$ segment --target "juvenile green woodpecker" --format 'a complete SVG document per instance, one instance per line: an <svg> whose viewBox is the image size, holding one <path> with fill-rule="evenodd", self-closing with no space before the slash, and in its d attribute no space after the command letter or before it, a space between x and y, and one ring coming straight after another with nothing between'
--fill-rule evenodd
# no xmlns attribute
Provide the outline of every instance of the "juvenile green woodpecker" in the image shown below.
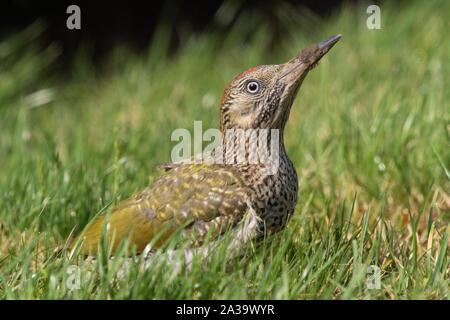
<svg viewBox="0 0 450 320"><path fill-rule="evenodd" d="M263 65L248 70L238 75L225 89L220 106L220 122L222 138L231 130L240 129L269 129L269 134L262 141L249 135L245 137L246 152L243 160L230 163L184 163L170 164L162 166L163 173L159 179L142 191L123 201L112 209L107 227L109 239L114 251L121 240L126 236L130 237L129 242L139 254L158 235L151 249L159 248L174 232L182 227L182 234L193 247L202 244L208 232L219 239L224 230L242 226L243 230L234 232L240 244L262 238L264 234L277 232L285 226L289 216L293 214L297 203L298 181L295 168L288 156L284 146L283 135L292 104L303 81L308 73L318 62L340 39L342 35L335 35L321 42L307 47L286 63L278 65ZM276 171L265 175L263 164L249 161L249 150L267 142L270 147L273 138L272 129L278 129L276 150L270 150L278 155ZM105 215L97 218L87 230L76 237L72 244L80 242L82 253L96 253L105 222ZM222 145L225 151L230 149L229 141Z"/></svg>

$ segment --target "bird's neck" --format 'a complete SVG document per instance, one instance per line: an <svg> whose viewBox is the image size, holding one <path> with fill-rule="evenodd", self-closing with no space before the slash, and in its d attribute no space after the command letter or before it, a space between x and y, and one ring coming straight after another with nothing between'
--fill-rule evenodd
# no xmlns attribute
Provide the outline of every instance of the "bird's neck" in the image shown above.
<svg viewBox="0 0 450 320"><path fill-rule="evenodd" d="M249 199L252 206L256 211L259 217L263 218L269 215L276 214L281 215L283 225L286 220L285 218L293 212L297 202L298 180L296 170L288 156L285 148L283 136L283 131L279 130L278 134L268 134L262 142L266 147L269 152L268 158L255 164L251 162L252 158L252 148L259 149L259 145L260 139L246 139L247 149L244 163L230 164L235 169L243 180L243 182L252 192L249 193ZM232 155L237 156L236 150ZM281 201L275 201L272 199L278 199ZM257 160L262 160L259 156Z"/></svg>
<svg viewBox="0 0 450 320"><path fill-rule="evenodd" d="M234 166L237 168L242 168L250 166L261 169L261 174L276 174L281 163L288 160L287 153L284 144L284 137L283 130L273 129L226 129L222 134L220 146L214 151L216 156L222 159L222 163ZM262 170L267 167L269 170Z"/></svg>

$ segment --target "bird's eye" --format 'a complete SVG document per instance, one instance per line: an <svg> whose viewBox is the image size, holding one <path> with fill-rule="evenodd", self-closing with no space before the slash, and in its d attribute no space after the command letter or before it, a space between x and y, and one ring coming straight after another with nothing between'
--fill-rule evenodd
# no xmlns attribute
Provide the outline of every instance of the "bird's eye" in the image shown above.
<svg viewBox="0 0 450 320"><path fill-rule="evenodd" d="M260 88L260 84L256 81L251 81L247 83L246 89L249 93L254 94L258 92Z"/></svg>

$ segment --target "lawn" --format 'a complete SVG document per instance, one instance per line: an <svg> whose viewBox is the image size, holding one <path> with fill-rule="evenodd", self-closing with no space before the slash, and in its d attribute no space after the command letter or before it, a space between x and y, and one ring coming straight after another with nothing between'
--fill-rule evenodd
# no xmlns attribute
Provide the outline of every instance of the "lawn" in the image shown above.
<svg viewBox="0 0 450 320"><path fill-rule="evenodd" d="M189 39L175 54L167 55L167 32L162 24L147 51L138 54L120 46L103 60L100 69L94 67L87 50L82 45L72 68L56 73L54 66L61 54L58 45L40 46L40 33L45 26L39 23L0 41L0 299L449 299L450 141L450 40L448 36L450 1L415 1L396 6L392 2L381 5L382 30L370 30L365 26L368 15L362 7L344 7L310 30L295 25L274 45L268 42L268 26L261 25L250 38L244 38L239 31L241 21L226 35L207 32ZM257 65L283 63L303 48L340 32L344 37L307 77L294 104L285 134L286 147L299 175L299 204L285 231L248 250L245 258L237 259L227 266L224 259L216 259L208 264L196 259L190 272L168 262L163 252L157 252L150 268L141 271L136 263L118 274L124 256L130 254L123 250L108 264L108 248L103 248L94 262L83 263L83 258L56 251L66 244L72 233L78 233L96 215L148 185L156 176L152 169L155 165L170 161L171 149L178 143L170 140L172 131L178 128L193 130L194 120L203 120L203 130L218 127L220 98L227 83L239 73ZM70 290L73 275L80 275L79 287Z"/></svg>

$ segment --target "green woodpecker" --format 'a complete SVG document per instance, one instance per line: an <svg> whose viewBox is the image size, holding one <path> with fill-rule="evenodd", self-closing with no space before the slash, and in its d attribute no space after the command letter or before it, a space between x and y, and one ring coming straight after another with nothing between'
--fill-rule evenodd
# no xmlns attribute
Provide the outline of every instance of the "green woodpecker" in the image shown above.
<svg viewBox="0 0 450 320"><path fill-rule="evenodd" d="M238 75L225 89L220 106L220 123L222 137L226 137L230 130L267 129L269 133L261 140L246 134L244 139L247 149L242 160L222 163L176 163L162 166L163 175L147 188L118 204L111 212L107 226L108 236L114 251L125 236L129 236L129 242L139 254L156 237L151 249L159 248L175 231L182 229L181 234L194 248L202 243L208 233L218 239L226 229L233 229L241 244L251 240L259 240L264 234L278 231L285 226L289 216L293 214L297 203L298 181L295 168L288 156L284 145L283 134L293 102L302 83L307 74L318 62L340 39L342 35L335 35L321 42L307 47L286 63L278 65L263 65L248 70ZM97 218L87 230L76 237L72 244L79 242L83 253L93 253L97 251L106 219L104 215ZM271 142L274 138L273 129L277 130L275 145L278 164L275 171L264 174L265 164L249 160L250 149L266 144L272 146ZM236 152L231 146L239 139L232 139L225 144L221 143L222 150ZM238 231L238 225L244 229Z"/></svg>

